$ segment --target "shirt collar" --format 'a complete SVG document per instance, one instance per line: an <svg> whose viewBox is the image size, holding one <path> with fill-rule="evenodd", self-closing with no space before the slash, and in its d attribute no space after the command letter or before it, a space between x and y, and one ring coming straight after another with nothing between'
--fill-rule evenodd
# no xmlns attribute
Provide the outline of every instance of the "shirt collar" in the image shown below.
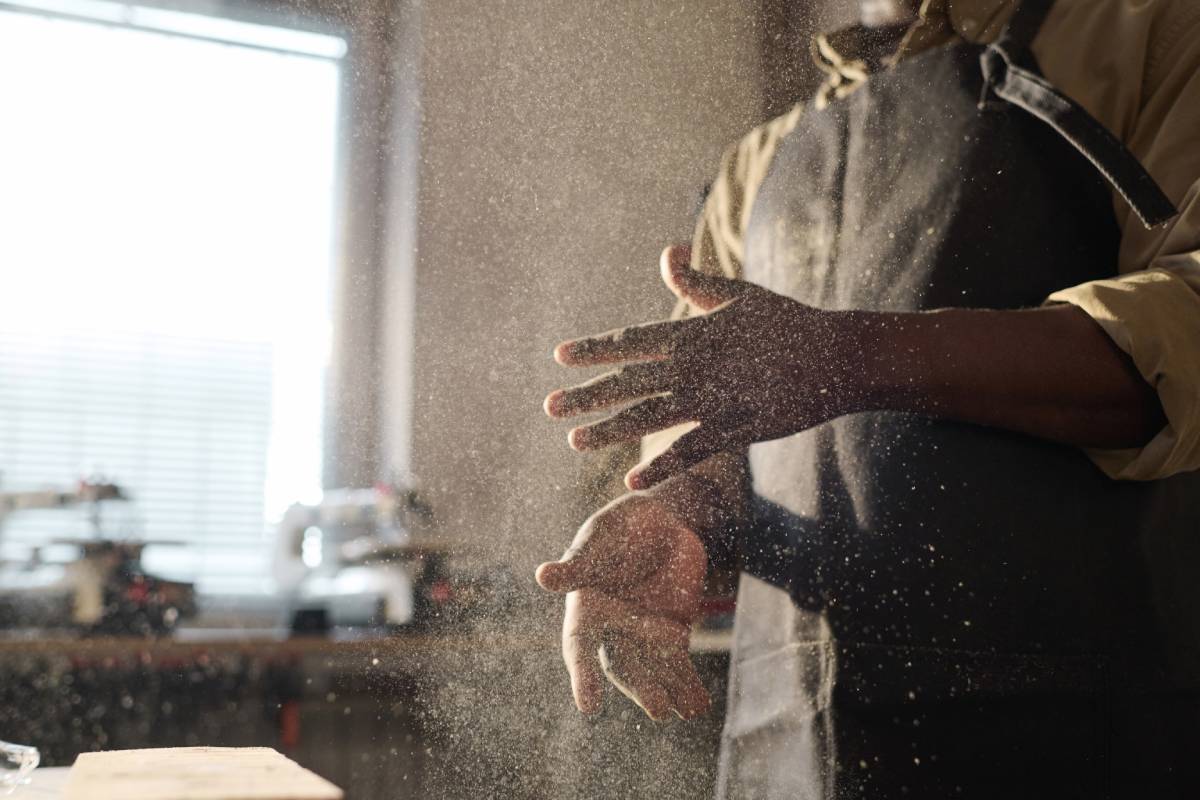
<svg viewBox="0 0 1200 800"><path fill-rule="evenodd" d="M975 43L990 41L997 36L1021 0L924 0L916 20L897 36L896 29L877 29L855 24L832 33L819 35L814 39L813 56L816 64L826 75L826 82L818 96L818 104L822 105L830 99L847 94L864 81L869 74L900 59L958 38Z"/></svg>
<svg viewBox="0 0 1200 800"><path fill-rule="evenodd" d="M1012 14L1020 4L1020 0L927 0L927 5L941 5L948 16L950 24L959 37L973 43L991 42L997 37Z"/></svg>

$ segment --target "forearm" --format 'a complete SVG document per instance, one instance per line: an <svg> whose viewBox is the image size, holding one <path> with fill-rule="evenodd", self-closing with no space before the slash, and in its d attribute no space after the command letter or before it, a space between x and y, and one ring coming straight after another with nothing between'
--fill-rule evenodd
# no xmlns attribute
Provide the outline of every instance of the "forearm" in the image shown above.
<svg viewBox="0 0 1200 800"><path fill-rule="evenodd" d="M1156 394L1127 357L1088 315L1070 305L1026 310L984 310L952 309L921 313L843 312L839 323L861 354L861 368L851 370L846 379L857 410L899 410L1007 429L1066 444L1100 448L1141 447L1161 429L1165 420Z"/></svg>
<svg viewBox="0 0 1200 800"><path fill-rule="evenodd" d="M551 393L544 402L550 416L567 417L630 404L612 416L572 430L569 440L577 450L595 449L661 432L665 449L648 455L625 477L628 489L645 490L701 464L715 454L739 451L752 443L784 438L848 413L876 410L904 411L1007 429L1066 444L1105 450L1134 448L1148 443L1166 424L1155 389L1092 317L1071 305L1025 310L948 310L912 313L819 310L751 283L702 274L689 269L681 248L669 248L663 255L663 278L675 292L706 313L686 319L632 326L559 344L554 357L565 366L624 365L581 385Z"/></svg>

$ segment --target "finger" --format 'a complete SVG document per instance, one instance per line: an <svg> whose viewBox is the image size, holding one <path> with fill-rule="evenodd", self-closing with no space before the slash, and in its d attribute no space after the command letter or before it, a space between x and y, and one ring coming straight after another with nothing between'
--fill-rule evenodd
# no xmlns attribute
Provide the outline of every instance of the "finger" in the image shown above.
<svg viewBox="0 0 1200 800"><path fill-rule="evenodd" d="M555 392L546 398L545 409L550 416L560 418L591 412L663 392L668 390L674 374L667 364L662 362L633 364L605 374L577 386Z"/></svg>
<svg viewBox="0 0 1200 800"><path fill-rule="evenodd" d="M688 330L699 318L684 320L673 320L649 323L612 330L598 335L561 343L556 347L554 355L558 363L567 366L589 366L627 361L664 358L670 354L678 337L686 335Z"/></svg>
<svg viewBox="0 0 1200 800"><path fill-rule="evenodd" d="M616 443L635 440L647 434L674 426L694 418L694 414L690 414L684 404L677 397L659 397L646 400L613 416L590 425L573 429L569 436L569 442L574 449L582 451L603 448Z"/></svg>
<svg viewBox="0 0 1200 800"><path fill-rule="evenodd" d="M600 669L620 691L643 708L655 719L661 719L667 711L674 710L680 717L691 718L707 709L708 698L687 655L688 625L649 613L639 606L602 592L588 589L578 592L579 631L590 631L604 643L599 655Z"/></svg>
<svg viewBox="0 0 1200 800"><path fill-rule="evenodd" d="M666 688L671 700L672 709L684 720L692 719L706 712L711 702L709 694L702 682L688 654L682 650L676 650L661 655L663 666L660 673L671 676L666 682Z"/></svg>
<svg viewBox="0 0 1200 800"><path fill-rule="evenodd" d="M691 249L685 246L673 246L664 250L660 262L661 275L665 283L677 297L704 311L709 311L743 294L752 285L746 282L718 276L704 274L690 267Z"/></svg>
<svg viewBox="0 0 1200 800"><path fill-rule="evenodd" d="M636 466L626 476L625 483L630 490L637 491L648 489L720 452L751 443L752 437L748 428L744 427L731 430L723 429L716 423L704 423L684 434L660 455L647 463Z"/></svg>
<svg viewBox="0 0 1200 800"><path fill-rule="evenodd" d="M669 695L632 642L627 641L617 645L606 643L599 648L599 661L604 674L619 691L645 711L650 718L657 721L665 718L672 709Z"/></svg>
<svg viewBox="0 0 1200 800"><path fill-rule="evenodd" d="M587 621L585 612L581 607L584 599L578 591L567 595L562 638L562 653L570 678L573 698L577 707L582 713L591 714L599 710L603 695L603 680L600 669L597 640L584 628Z"/></svg>

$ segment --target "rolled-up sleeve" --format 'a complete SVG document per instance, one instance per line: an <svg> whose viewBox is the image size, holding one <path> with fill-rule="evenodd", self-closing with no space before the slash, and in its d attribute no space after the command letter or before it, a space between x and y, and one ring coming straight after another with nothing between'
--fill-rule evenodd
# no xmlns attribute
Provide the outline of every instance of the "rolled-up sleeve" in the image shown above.
<svg viewBox="0 0 1200 800"><path fill-rule="evenodd" d="M1132 359L1143 378L1156 389L1168 424L1143 448L1122 450L1088 450L1088 455L1109 476L1116 479L1149 480L1200 468L1200 296L1177 270L1158 267L1107 280L1091 282L1054 293L1048 300L1073 304L1089 314ZM1200 275L1200 261L1193 257L1191 269Z"/></svg>
<svg viewBox="0 0 1200 800"><path fill-rule="evenodd" d="M1051 295L1047 302L1073 304L1089 314L1131 359L1142 376L1157 392L1168 424L1142 448L1123 450L1088 450L1089 456L1106 474L1115 479L1150 480L1200 468L1200 137L1200 7L1183 4L1165 4L1160 19L1139 19L1137 25L1155 23L1144 39L1147 47L1141 82L1130 82L1127 123L1113 122L1128 146L1182 212L1165 226L1147 230L1118 197L1114 202L1122 233L1117 277L1063 289Z"/></svg>

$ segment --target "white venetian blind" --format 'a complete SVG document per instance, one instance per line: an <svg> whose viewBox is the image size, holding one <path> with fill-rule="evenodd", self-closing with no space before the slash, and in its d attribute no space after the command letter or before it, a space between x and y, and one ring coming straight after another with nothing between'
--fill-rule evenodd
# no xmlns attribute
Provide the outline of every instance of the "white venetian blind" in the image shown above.
<svg viewBox="0 0 1200 800"><path fill-rule="evenodd" d="M101 474L126 488L134 502L108 512L105 533L184 543L146 551L148 566L216 593L268 590L272 523L291 502L319 497L323 384L329 349L329 289L333 251L341 38L94 0L32 0L0 4L0 486L9 490L69 487L80 477ZM0 558L20 558L48 539L91 534L85 513L80 511L26 511L6 518L0 531Z"/></svg>

